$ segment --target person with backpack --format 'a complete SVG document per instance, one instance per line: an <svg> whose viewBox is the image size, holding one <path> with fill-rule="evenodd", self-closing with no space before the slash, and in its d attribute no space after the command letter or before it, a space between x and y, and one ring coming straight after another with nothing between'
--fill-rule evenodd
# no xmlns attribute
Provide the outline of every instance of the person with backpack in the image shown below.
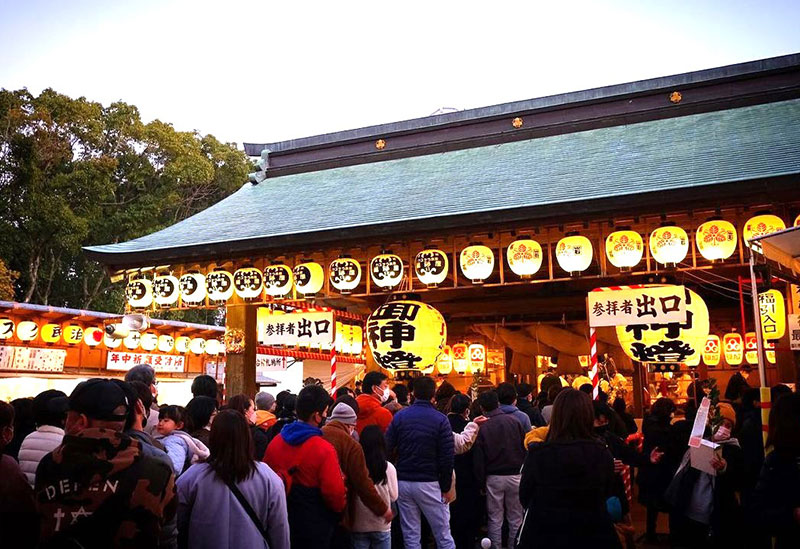
<svg viewBox="0 0 800 549"><path fill-rule="evenodd" d="M289 549L290 543L285 490L280 477L266 464L253 460L253 443L249 426L241 414L233 410L224 410L216 416L209 438L210 455L206 462L192 467L177 480L179 548L210 549L264 547L265 543L271 549Z"/></svg>

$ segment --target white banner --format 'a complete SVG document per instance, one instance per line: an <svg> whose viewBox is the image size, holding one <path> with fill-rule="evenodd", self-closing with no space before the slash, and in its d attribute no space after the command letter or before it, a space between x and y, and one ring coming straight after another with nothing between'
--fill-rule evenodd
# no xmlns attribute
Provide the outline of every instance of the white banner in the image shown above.
<svg viewBox="0 0 800 549"><path fill-rule="evenodd" d="M588 311L589 323L591 327L613 326L624 326L650 324L682 323L686 321L686 292L684 286L661 286L655 287L588 292Z"/></svg>
<svg viewBox="0 0 800 549"><path fill-rule="evenodd" d="M788 314L788 324L790 347L792 351L800 351L800 313L796 314Z"/></svg>
<svg viewBox="0 0 800 549"><path fill-rule="evenodd" d="M335 327L333 319L333 312L295 312L283 314L269 314L264 312L268 309L263 308L259 310L257 324L258 344L269 346L297 346L328 350L333 348Z"/></svg>
<svg viewBox="0 0 800 549"><path fill-rule="evenodd" d="M109 351L107 355L107 369L111 370L126 371L139 364L150 364L156 372L184 372L185 360L185 356L142 353L122 352Z"/></svg>
<svg viewBox="0 0 800 549"><path fill-rule="evenodd" d="M31 348L24 347L0 346L0 369L7 369L19 371L42 372L63 372L67 351L63 349Z"/></svg>

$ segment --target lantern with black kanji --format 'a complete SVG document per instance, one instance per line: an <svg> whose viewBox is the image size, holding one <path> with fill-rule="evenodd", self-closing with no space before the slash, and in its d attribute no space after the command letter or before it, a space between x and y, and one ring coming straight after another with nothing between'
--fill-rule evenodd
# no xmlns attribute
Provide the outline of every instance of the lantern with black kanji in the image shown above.
<svg viewBox="0 0 800 549"><path fill-rule="evenodd" d="M750 218L745 224L743 228L743 238L745 246L750 247L750 239L759 237L783 230L786 228L784 221L780 217L769 214L761 214Z"/></svg>
<svg viewBox="0 0 800 549"><path fill-rule="evenodd" d="M154 301L160 308L167 308L173 305L177 302L180 292L179 285L179 281L176 277L169 274L160 274L155 277L152 284Z"/></svg>
<svg viewBox="0 0 800 549"><path fill-rule="evenodd" d="M205 276L201 273L196 271L192 271L181 276L179 282L180 295L183 305L196 306L202 303L207 296Z"/></svg>
<svg viewBox="0 0 800 549"><path fill-rule="evenodd" d="M0 340L8 339L12 337L14 333L15 325L14 321L9 318L0 318Z"/></svg>
<svg viewBox="0 0 800 549"><path fill-rule="evenodd" d="M342 294L350 294L353 290L357 288L361 280L361 267L358 261L346 255L342 255L331 263L329 269L329 277L332 286Z"/></svg>
<svg viewBox="0 0 800 549"><path fill-rule="evenodd" d="M179 353L184 354L189 351L189 347L191 340L188 336L180 336L175 339L175 350Z"/></svg>
<svg viewBox="0 0 800 549"><path fill-rule="evenodd" d="M84 332L83 328L79 325L75 324L71 324L64 327L62 336L65 343L72 345L77 345L83 340Z"/></svg>
<svg viewBox="0 0 800 549"><path fill-rule="evenodd" d="M402 259L390 251L386 250L379 255L373 258L370 263L370 273L372 281L375 285L386 291L390 290L398 286L402 282L404 274L404 267Z"/></svg>
<svg viewBox="0 0 800 549"><path fill-rule="evenodd" d="M490 277L493 271L495 260L493 251L488 247L477 242L471 243L461 251L459 260L462 273L475 284L481 284Z"/></svg>
<svg viewBox="0 0 800 549"><path fill-rule="evenodd" d="M26 321L28 320L20 322L17 326L17 338L22 341L30 341L35 340L39 333L39 327L37 323L33 321Z"/></svg>
<svg viewBox="0 0 800 549"><path fill-rule="evenodd" d="M446 326L442 315L434 308L427 304L411 299L400 298L385 304L374 311L367 321L367 340L376 363L383 368L394 370L424 370L437 362L446 342Z"/></svg>
<svg viewBox="0 0 800 549"><path fill-rule="evenodd" d="M158 335L154 333L150 332L146 332L141 335L140 342L140 346L142 350L147 351L153 351L157 348L158 344Z"/></svg>
<svg viewBox="0 0 800 549"><path fill-rule="evenodd" d="M687 233L680 227L672 225L659 227L651 233L649 242L651 254L656 261L668 267L675 267L679 263L684 260L688 252L689 242Z"/></svg>
<svg viewBox="0 0 800 549"><path fill-rule="evenodd" d="M766 340L774 340L782 338L786 332L787 317L784 296L778 289L771 289L764 292L759 293L758 300L763 338Z"/></svg>
<svg viewBox="0 0 800 549"><path fill-rule="evenodd" d="M277 298L283 298L291 293L293 281L293 272L286 264L274 263L264 269L264 285L266 293L272 297Z"/></svg>
<svg viewBox="0 0 800 549"><path fill-rule="evenodd" d="M737 237L736 230L733 224L727 221L719 219L712 219L702 224L697 228L696 235L696 242L698 250L702 257L710 261L722 261L730 257L736 251Z"/></svg>
<svg viewBox="0 0 800 549"><path fill-rule="evenodd" d="M205 339L197 337L199 338L192 338L189 344L189 351L194 354L199 355L203 354L205 351L205 347L206 343Z"/></svg>
<svg viewBox="0 0 800 549"><path fill-rule="evenodd" d="M744 351L744 342L742 337L739 333L732 332L724 335L722 340L723 354L728 365L735 366L742 363Z"/></svg>
<svg viewBox="0 0 800 549"><path fill-rule="evenodd" d="M128 304L134 309L141 310L149 308L153 302L152 282L148 279L142 277L138 277L130 280L126 286L125 293Z"/></svg>
<svg viewBox="0 0 800 549"><path fill-rule="evenodd" d="M587 269L591 264L593 256L593 249L590 240L584 236L574 233L569 233L557 243L555 254L557 262L561 268L572 276L578 275Z"/></svg>
<svg viewBox="0 0 800 549"><path fill-rule="evenodd" d="M224 269L220 268L216 268L211 272L206 275L206 291L210 300L215 304L219 305L224 304L227 300L231 298L234 292L233 275Z"/></svg>
<svg viewBox="0 0 800 549"><path fill-rule="evenodd" d="M245 265L234 272L233 278L234 290L239 297L246 301L252 301L258 299L261 295L263 288L263 276L260 270L251 265Z"/></svg>
<svg viewBox="0 0 800 549"><path fill-rule="evenodd" d="M314 297L322 289L324 282L324 271L322 265L308 260L303 260L303 262L295 266L292 272L293 275L295 288L297 292L308 298Z"/></svg>
<svg viewBox="0 0 800 549"><path fill-rule="evenodd" d="M163 334L158 337L158 350L163 353L168 353L172 351L175 345L175 340L173 336Z"/></svg>
<svg viewBox="0 0 800 549"><path fill-rule="evenodd" d="M123 343L126 348L132 350L136 349L139 347L141 340L141 335L139 331L131 330L128 335L123 339Z"/></svg>
<svg viewBox="0 0 800 549"><path fill-rule="evenodd" d="M42 326L40 331L40 335L41 339L44 343L51 344L57 343L61 339L62 329L60 324L53 323L49 323Z"/></svg>
<svg viewBox="0 0 800 549"><path fill-rule="evenodd" d="M606 255L610 263L622 271L627 271L633 268L641 261L644 249L643 239L639 233L626 227L620 227L620 229L608 235L605 245Z"/></svg>
<svg viewBox="0 0 800 549"><path fill-rule="evenodd" d="M758 364L757 337L755 332L746 332L744 338L745 357L745 361L747 364L754 365Z"/></svg>
<svg viewBox="0 0 800 549"><path fill-rule="evenodd" d="M441 250L431 246L427 247L416 255L414 267L417 278L429 288L435 288L447 278L449 267L449 260L447 254Z"/></svg>
<svg viewBox="0 0 800 549"><path fill-rule="evenodd" d="M543 254L541 246L537 241L531 239L527 236L521 236L507 247L507 260L509 267L513 273L524 279L530 278L540 270L543 259Z"/></svg>

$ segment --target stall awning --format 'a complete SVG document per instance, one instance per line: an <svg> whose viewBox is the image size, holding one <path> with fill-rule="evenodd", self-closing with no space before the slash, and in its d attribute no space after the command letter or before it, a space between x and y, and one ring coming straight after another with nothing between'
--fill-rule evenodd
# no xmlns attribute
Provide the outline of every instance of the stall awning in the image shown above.
<svg viewBox="0 0 800 549"><path fill-rule="evenodd" d="M771 261L779 265L781 269L796 276L800 276L800 226L788 228L784 230L752 239L751 242L756 250L761 252L767 260Z"/></svg>

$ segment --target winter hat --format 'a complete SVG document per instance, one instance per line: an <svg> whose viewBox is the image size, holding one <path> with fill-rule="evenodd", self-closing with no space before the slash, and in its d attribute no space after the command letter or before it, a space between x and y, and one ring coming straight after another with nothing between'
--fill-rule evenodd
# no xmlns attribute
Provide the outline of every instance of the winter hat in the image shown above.
<svg viewBox="0 0 800 549"><path fill-rule="evenodd" d="M718 405L718 410L721 418L726 419L732 422L735 427L736 424L736 413L733 407L729 404L725 402L720 402Z"/></svg>
<svg viewBox="0 0 800 549"><path fill-rule="evenodd" d="M335 406L331 415L328 419L331 421L338 421L344 424L355 426L357 422L357 417L355 411L348 405L344 403L340 403Z"/></svg>
<svg viewBox="0 0 800 549"><path fill-rule="evenodd" d="M269 411L275 402L275 397L269 393L265 392L259 392L255 398L255 403L258 410L264 410Z"/></svg>

